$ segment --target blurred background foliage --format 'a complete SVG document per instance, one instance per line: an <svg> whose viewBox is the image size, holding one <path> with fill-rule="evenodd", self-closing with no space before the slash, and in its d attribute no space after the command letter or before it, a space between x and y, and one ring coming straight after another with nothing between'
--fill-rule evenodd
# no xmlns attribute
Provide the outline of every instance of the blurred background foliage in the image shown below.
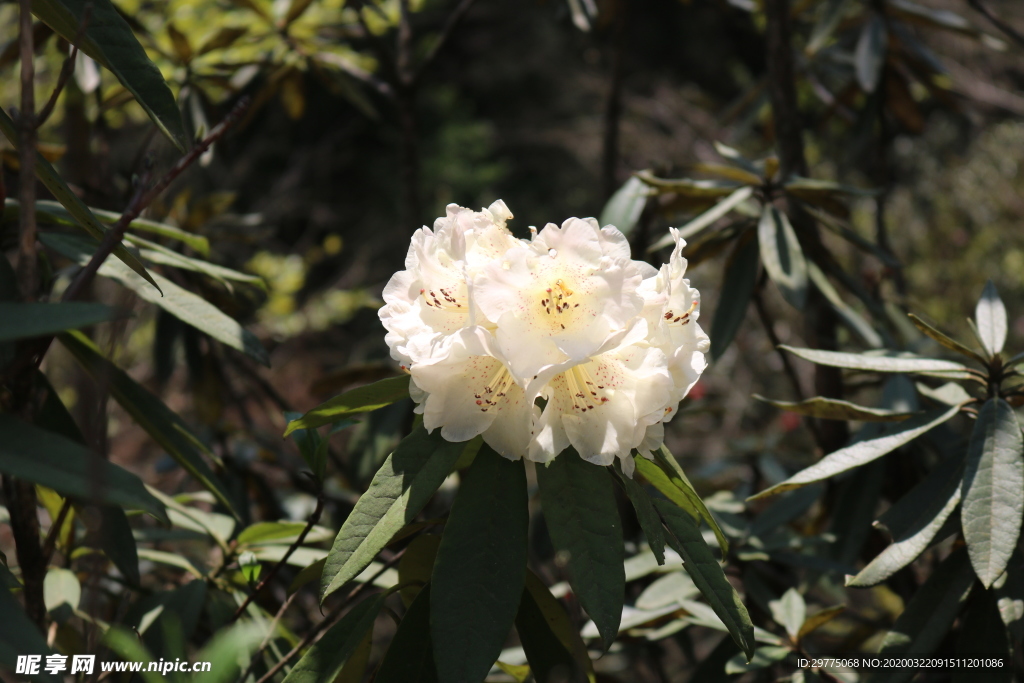
<svg viewBox="0 0 1024 683"><path fill-rule="evenodd" d="M474 3L318 0L123 0L116 4L171 87L190 135L201 139L244 93L253 103L230 135L219 141L150 208L147 217L209 239L209 262L259 277L232 281L181 269L167 275L255 331L271 356L268 370L153 307L137 306L135 318L97 326L89 334L103 353L178 412L224 466L224 481L241 519L236 523L116 403L58 347L48 356L44 370L90 444L105 444L111 458L174 498L171 530L137 522L142 588L124 621L138 627L153 655L172 658L228 622L253 561L273 563L295 534L239 543L238 531L260 521L304 520L317 505L297 443L281 440L288 410L300 413L346 389L395 374L376 315L382 286L402 264L410 234L453 202L476 209L502 197L514 212L513 230L601 213L612 194L638 170L662 178L709 177L719 141L756 160L777 153L766 53L764 3L758 0L478 0ZM901 314L912 310L958 338L970 338L966 320L986 280L994 279L1010 313L1008 348L1024 346L1024 175L1024 78L1020 44L964 0L794 0L791 10L796 88L810 177L874 191L829 206L842 226L878 249L870 254L826 230L824 245L866 297L841 296L900 348L938 352ZM886 537L869 523L915 484L947 440L966 440L964 417L903 460L878 461L852 478L796 491L774 503L744 500L821 455L811 421L750 399L753 393L791 400L816 393L813 366L797 361L790 372L772 345L813 346L806 317L769 286L757 311L743 309L735 340L710 367L667 432L667 442L733 542L727 573L741 581L767 659L751 674L677 563L658 567L630 521L626 636L596 666L604 681L815 680L781 661L798 648L819 653L873 651L949 546L935 549L875 589L846 589L842 580L886 546ZM40 149L88 206L119 212L146 163L167 167L178 155L115 77L82 55L52 117L40 132ZM410 426L407 400L368 415L330 438L324 514L278 586L249 610L257 622L292 604L271 647L278 656L320 620L315 591L288 592L319 575L299 571L318 560L377 468ZM629 228L637 257L668 230L698 216L713 203L667 192L640 203ZM691 281L702 293L705 330L727 299L721 297L730 244L695 240L689 248ZM17 4L0 3L0 105L17 107ZM37 101L46 101L69 45L40 22L36 28ZM918 398L898 382L853 378L846 389L862 404L904 407ZM542 524L537 526L530 559L558 598L567 594ZM1010 26L1024 27L1024 5L1013 0L986 0L983 8ZM132 292L98 279L94 298L125 307L137 304ZM18 158L11 145L1 140L4 185L16 197ZM103 583L89 610L112 610L121 587ZM455 486L449 482L422 518L443 514ZM512 642L499 681L522 675ZM570 598L569 614L586 639L597 637ZM379 627L369 661L376 662L394 627ZM862 340L840 326L837 346L863 348ZM55 639L75 652L77 632L60 626ZM74 534L62 534L56 547L76 559ZM0 549L14 557L8 528L0 524ZM868 511L856 511L856 495L875 490ZM800 633L806 615L821 612L817 630ZM39 491L52 520L61 504ZM54 256L53 276L65 278L67 263Z"/></svg>

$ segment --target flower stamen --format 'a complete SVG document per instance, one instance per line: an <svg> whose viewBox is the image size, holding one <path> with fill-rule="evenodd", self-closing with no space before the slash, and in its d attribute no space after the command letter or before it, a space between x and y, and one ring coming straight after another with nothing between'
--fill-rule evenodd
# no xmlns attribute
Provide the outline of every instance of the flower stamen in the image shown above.
<svg viewBox="0 0 1024 683"><path fill-rule="evenodd" d="M499 402L491 398L498 399L505 397L508 390L514 382L513 378L506 368L502 367L499 372L494 375L490 382L481 392L474 395L476 405L481 406L481 412L487 412L489 408L497 405Z"/></svg>
<svg viewBox="0 0 1024 683"><path fill-rule="evenodd" d="M437 290L432 290L420 289L420 294L423 298L426 305L429 307L447 310L452 310L455 308L461 308L464 306L450 292L448 289L440 288ZM439 291L443 301L437 297Z"/></svg>
<svg viewBox="0 0 1024 683"><path fill-rule="evenodd" d="M683 326L689 322L690 315L696 310L699 305L698 301L694 300L691 304L687 312L678 316L671 310L666 311L663 318L670 324L679 323Z"/></svg>

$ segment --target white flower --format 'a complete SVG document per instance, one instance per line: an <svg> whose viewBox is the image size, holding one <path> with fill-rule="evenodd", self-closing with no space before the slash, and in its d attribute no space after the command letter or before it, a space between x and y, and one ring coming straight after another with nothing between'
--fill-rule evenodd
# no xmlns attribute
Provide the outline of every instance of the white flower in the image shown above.
<svg viewBox="0 0 1024 683"><path fill-rule="evenodd" d="M668 263L659 270L630 258L628 241L615 227L600 228L594 219L568 219L560 227L550 224L528 241L514 239L504 226L511 213L498 201L487 210L475 213L452 205L431 231L424 228L414 235L405 270L395 275L385 290L385 305L380 314L392 353L412 373L412 393L429 431L440 427L443 438L458 442L482 434L485 441L507 458L548 462L570 445L589 462L607 466L619 457L625 472L633 472L632 450L647 454L662 443L664 426L704 369L708 339L698 325L699 295L684 278L683 242L673 230L677 245Z"/></svg>

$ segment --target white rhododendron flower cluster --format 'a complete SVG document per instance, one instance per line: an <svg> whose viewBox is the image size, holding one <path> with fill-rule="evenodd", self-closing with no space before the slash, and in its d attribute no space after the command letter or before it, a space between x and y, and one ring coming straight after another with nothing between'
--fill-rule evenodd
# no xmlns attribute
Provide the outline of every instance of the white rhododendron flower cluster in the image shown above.
<svg viewBox="0 0 1024 683"><path fill-rule="evenodd" d="M478 213L452 204L431 230L425 227L414 233L404 269L394 275L384 290L385 305L379 312L393 357L412 375L411 392L428 431L440 428L444 439L459 442L482 434L485 442L507 458L548 462L571 444L586 461L607 466L618 456L626 473L633 473L632 449L648 454L662 444L664 426L705 368L709 340L698 324L700 295L685 278L684 242L673 229L676 245L669 262L657 270L645 262L632 260L626 237L613 226L600 227L594 219L569 218L560 227L550 223L528 241L515 238L505 225L512 215L501 200Z"/></svg>

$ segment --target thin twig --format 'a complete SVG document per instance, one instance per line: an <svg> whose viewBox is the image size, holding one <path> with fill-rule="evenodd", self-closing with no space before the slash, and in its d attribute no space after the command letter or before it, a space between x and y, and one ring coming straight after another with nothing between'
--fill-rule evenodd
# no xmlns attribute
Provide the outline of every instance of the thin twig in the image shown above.
<svg viewBox="0 0 1024 683"><path fill-rule="evenodd" d="M121 242L125 232L133 220L169 185L237 122L249 105L250 99L246 97L241 99L226 117L202 140L187 154L178 161L157 183L147 189L144 182L140 183L139 188L120 218L106 233L102 242L90 261L69 286L62 297L62 301L71 301L78 297L93 278L101 265Z"/></svg>
<svg viewBox="0 0 1024 683"><path fill-rule="evenodd" d="M78 45L84 37L92 12L92 2L87 2L83 10L82 18L70 54L64 61L56 85L48 100L36 117L35 125L38 130L50 116L60 95L74 71L75 62L79 51Z"/></svg>
<svg viewBox="0 0 1024 683"><path fill-rule="evenodd" d="M427 54L417 66L413 75L413 81L417 81L421 76L426 68L436 57L453 33L457 25L473 5L476 0L462 0L449 16L446 22L434 44Z"/></svg>
<svg viewBox="0 0 1024 683"><path fill-rule="evenodd" d="M280 660L264 675L255 683L266 683L283 668L302 650L311 644L325 630L340 618L346 607L370 587L376 579L398 562L404 553L404 549L399 552L363 583L352 590L341 603L335 608L305 636L303 640L299 643Z"/></svg>
<svg viewBox="0 0 1024 683"><path fill-rule="evenodd" d="M317 504L305 527L296 539L289 547L280 560L276 563L236 610L230 621L232 622L238 619L249 605L263 589L267 585L271 582L281 568L291 556L302 544L308 534L318 522L322 513L324 505L324 495L321 489L317 497Z"/></svg>
<svg viewBox="0 0 1024 683"><path fill-rule="evenodd" d="M283 615L301 592L297 589L284 601L272 620L268 628L266 636L251 657L248 667L236 680L243 682L246 681L249 677L263 653L270 643L278 625Z"/></svg>
<svg viewBox="0 0 1024 683"><path fill-rule="evenodd" d="M71 503L70 499L65 498L57 516L50 528L44 541L42 552L43 562L44 565L48 564L56 545L60 531L71 508Z"/></svg>
<svg viewBox="0 0 1024 683"><path fill-rule="evenodd" d="M968 4L977 11L984 15L991 23L1020 46L1024 47L1024 35L1003 21L989 10L986 6L981 3L981 0L968 0Z"/></svg>

